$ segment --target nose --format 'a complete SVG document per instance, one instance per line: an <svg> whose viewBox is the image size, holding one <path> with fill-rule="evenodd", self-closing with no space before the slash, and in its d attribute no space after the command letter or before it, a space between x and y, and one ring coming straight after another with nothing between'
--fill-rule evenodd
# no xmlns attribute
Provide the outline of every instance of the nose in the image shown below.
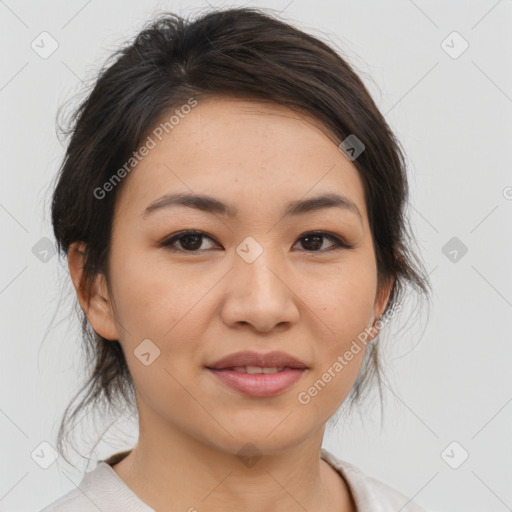
<svg viewBox="0 0 512 512"><path fill-rule="evenodd" d="M241 257L235 256L234 266L230 274L221 311L222 321L231 328L249 324L257 332L269 332L277 329L282 330L288 328L299 319L298 297L294 294L293 278L291 273L285 271L285 265L270 256L270 251L266 250L254 261L250 264Z"/></svg>

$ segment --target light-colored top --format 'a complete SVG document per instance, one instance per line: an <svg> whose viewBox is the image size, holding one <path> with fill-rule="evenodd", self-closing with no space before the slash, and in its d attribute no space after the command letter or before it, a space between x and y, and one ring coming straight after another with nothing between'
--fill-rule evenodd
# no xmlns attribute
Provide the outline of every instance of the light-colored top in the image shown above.
<svg viewBox="0 0 512 512"><path fill-rule="evenodd" d="M112 467L130 452L117 453L105 461L99 461L95 469L85 474L79 486L44 508L39 512L156 512L147 505L131 490L117 474ZM320 457L331 465L345 481L356 505L357 512L425 512L425 510L412 502L404 495L393 488L374 478L367 475L350 463L340 460L323 448Z"/></svg>

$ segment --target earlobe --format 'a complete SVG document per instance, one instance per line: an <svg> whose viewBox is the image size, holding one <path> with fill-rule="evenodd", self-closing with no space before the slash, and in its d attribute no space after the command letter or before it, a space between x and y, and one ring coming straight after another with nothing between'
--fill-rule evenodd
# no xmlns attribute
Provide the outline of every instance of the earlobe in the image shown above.
<svg viewBox="0 0 512 512"><path fill-rule="evenodd" d="M86 256L86 244L83 242L75 242L69 247L68 254L68 265L71 279L76 292L80 305L87 317L89 322L96 333L105 338L111 340L119 340L118 332L104 274L98 273L95 277L94 282L90 285L84 282L83 270Z"/></svg>
<svg viewBox="0 0 512 512"><path fill-rule="evenodd" d="M395 280L395 277L390 277L377 295L375 306L375 313L376 317L375 321L379 320L381 319L388 304L391 294Z"/></svg>
<svg viewBox="0 0 512 512"><path fill-rule="evenodd" d="M371 329L372 333L369 341L373 341L378 335L383 325L382 320L383 315L389 301L395 280L392 276L388 281L384 287L378 292L374 307L374 311L375 317Z"/></svg>

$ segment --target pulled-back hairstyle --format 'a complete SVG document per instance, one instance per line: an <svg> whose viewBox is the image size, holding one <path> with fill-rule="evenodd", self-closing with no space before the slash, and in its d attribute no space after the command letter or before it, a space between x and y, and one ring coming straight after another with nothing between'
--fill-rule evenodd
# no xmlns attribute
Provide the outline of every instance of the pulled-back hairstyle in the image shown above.
<svg viewBox="0 0 512 512"><path fill-rule="evenodd" d="M116 52L104 66L87 97L73 113L68 133L70 137L52 198L51 217L59 251L65 256L74 241L87 243L82 288L87 293L97 273L103 273L109 283L108 264L114 208L122 183L99 200L96 193L129 159L159 120L193 98L198 102L208 97L225 96L273 102L306 114L322 123L337 144L353 133L366 148L353 162L363 182L365 198L376 257L379 292L390 277L395 279L385 313L401 300L408 284L427 297L430 285L421 261L412 249L405 208L408 194L405 160L398 142L360 79L346 61L325 43L258 9L236 8L211 11L193 20L186 20L174 14L164 14L152 21L128 44ZM95 333L82 310L78 309L89 371L86 382L65 410L58 433L58 448L60 452L72 421L83 411L101 406L136 411L133 382L119 341L108 340ZM359 375L346 401L350 406L361 399L374 380L381 387L378 342L376 338L368 347Z"/></svg>

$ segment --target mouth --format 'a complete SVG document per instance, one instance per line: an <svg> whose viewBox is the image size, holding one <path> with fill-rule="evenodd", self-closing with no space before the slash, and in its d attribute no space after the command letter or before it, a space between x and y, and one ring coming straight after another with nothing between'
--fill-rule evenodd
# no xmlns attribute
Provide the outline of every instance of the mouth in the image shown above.
<svg viewBox="0 0 512 512"><path fill-rule="evenodd" d="M299 360L283 352L273 352L265 354L260 354L253 352L241 352L226 357L210 365L206 366L206 370L210 372L222 384L246 396L259 397L267 397L277 395L284 392L296 383L309 368Z"/></svg>
<svg viewBox="0 0 512 512"><path fill-rule="evenodd" d="M220 382L228 387L245 395L256 397L267 397L279 394L285 391L295 384L307 370L285 367L283 368L237 367L235 368L228 368L219 370L207 368Z"/></svg>
<svg viewBox="0 0 512 512"><path fill-rule="evenodd" d="M269 374L277 373L283 371L286 367L269 367L247 366L239 366L232 368L225 368L224 370L236 371L240 373L257 374L262 374L260 373Z"/></svg>

